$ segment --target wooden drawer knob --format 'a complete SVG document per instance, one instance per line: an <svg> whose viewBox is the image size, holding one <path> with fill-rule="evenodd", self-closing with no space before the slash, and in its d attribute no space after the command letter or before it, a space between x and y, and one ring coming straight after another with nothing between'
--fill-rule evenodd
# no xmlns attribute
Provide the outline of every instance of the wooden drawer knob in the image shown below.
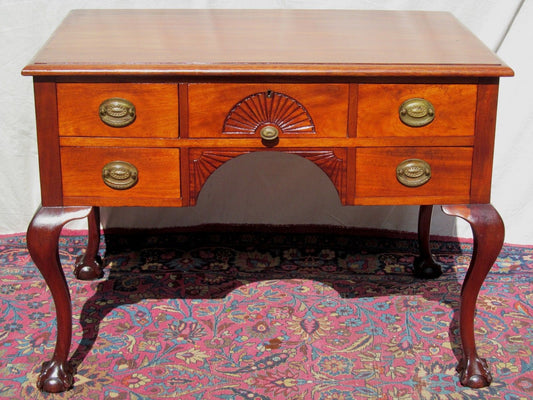
<svg viewBox="0 0 533 400"><path fill-rule="evenodd" d="M433 105L428 100L420 98L412 98L402 103L399 110L399 116L401 121L406 125L413 127L419 127L427 125L433 121L435 117L435 111Z"/></svg>
<svg viewBox="0 0 533 400"><path fill-rule="evenodd" d="M405 186L410 187L418 187L423 185L429 181L431 177L431 168L429 164L425 161L420 159L409 159L403 161L399 164L396 169L396 175L399 182Z"/></svg>
<svg viewBox="0 0 533 400"><path fill-rule="evenodd" d="M138 178L138 169L133 165L124 161L114 161L105 165L102 170L102 177L105 184L111 188L117 190L124 190L129 189L136 185Z"/></svg>
<svg viewBox="0 0 533 400"><path fill-rule="evenodd" d="M99 107L99 114L101 121L112 127L118 127L118 128L127 126L134 122L136 116L136 112L134 104L127 100L122 98L109 98L102 102Z"/></svg>

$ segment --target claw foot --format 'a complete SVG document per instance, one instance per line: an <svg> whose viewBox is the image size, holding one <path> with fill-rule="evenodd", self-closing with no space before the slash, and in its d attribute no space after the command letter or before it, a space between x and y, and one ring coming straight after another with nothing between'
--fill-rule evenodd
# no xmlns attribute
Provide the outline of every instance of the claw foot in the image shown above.
<svg viewBox="0 0 533 400"><path fill-rule="evenodd" d="M52 360L44 363L38 379L37 388L45 392L55 393L64 392L72 387L74 378L74 368L67 362L60 362Z"/></svg>
<svg viewBox="0 0 533 400"><path fill-rule="evenodd" d="M488 365L485 359L478 358L471 360L462 359L457 368L459 374L461 385L472 388L480 388L489 386L492 380Z"/></svg>
<svg viewBox="0 0 533 400"><path fill-rule="evenodd" d="M423 279L432 279L437 278L442 275L442 269L440 265L434 261L432 257L427 258L423 257L416 257L413 264L414 271L413 272L415 277Z"/></svg>
<svg viewBox="0 0 533 400"><path fill-rule="evenodd" d="M102 260L100 256L96 255L93 260L85 260L85 254L79 256L76 260L75 266L74 273L77 279L84 280L92 280L101 278L103 275Z"/></svg>

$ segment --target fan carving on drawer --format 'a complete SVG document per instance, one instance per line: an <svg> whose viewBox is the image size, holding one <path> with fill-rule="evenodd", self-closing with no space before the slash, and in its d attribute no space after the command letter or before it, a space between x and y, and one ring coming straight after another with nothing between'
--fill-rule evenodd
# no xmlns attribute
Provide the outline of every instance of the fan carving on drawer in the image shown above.
<svg viewBox="0 0 533 400"><path fill-rule="evenodd" d="M311 117L303 105L293 98L285 94L269 90L253 94L245 98L236 104L228 114L224 123L223 130L223 134L253 134L257 133L264 127L269 125L277 127L280 132L287 134L316 134L315 126Z"/></svg>

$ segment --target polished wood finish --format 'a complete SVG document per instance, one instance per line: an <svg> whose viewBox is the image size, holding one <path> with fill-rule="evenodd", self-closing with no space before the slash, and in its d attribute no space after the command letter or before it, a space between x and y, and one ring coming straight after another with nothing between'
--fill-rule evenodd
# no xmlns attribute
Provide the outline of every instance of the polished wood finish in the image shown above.
<svg viewBox="0 0 533 400"><path fill-rule="evenodd" d="M36 116L37 140L39 155L39 166L41 189L41 200L43 206L59 206L63 205L60 157L60 149L58 131L58 127L56 103L56 87L55 82L36 79L34 82L34 92Z"/></svg>
<svg viewBox="0 0 533 400"><path fill-rule="evenodd" d="M249 104L242 105L243 101L258 93L274 92L288 96L301 105L311 118L314 128L310 129L281 130L280 138L293 136L304 137L320 136L321 138L336 137L347 137L348 99L348 84L330 84L205 84L200 83L188 85L189 137L213 138L218 137L259 137L259 132L247 133L232 132L229 127L225 133L223 126L229 112L240 106L243 108L241 114L246 116L249 122L246 126L259 126L272 123L278 126L290 125L302 120L306 117L298 114L293 109L287 107L288 100L275 102L272 107L268 107L265 99Z"/></svg>
<svg viewBox="0 0 533 400"><path fill-rule="evenodd" d="M430 244L430 230L433 206L429 205L421 205L419 209L418 229L419 255L415 260L413 265L414 271L414 275L419 278L428 279L438 278L442 273L442 267L437 263L435 261L432 255Z"/></svg>
<svg viewBox="0 0 533 400"><path fill-rule="evenodd" d="M67 147L61 149L61 161L63 181L63 197L65 205L78 205L89 204L97 206L182 206L181 197L179 149L124 148L90 147ZM102 178L102 169L107 163L119 160L129 162L137 168L139 177L136 185L126 190L116 190L106 185Z"/></svg>
<svg viewBox="0 0 533 400"><path fill-rule="evenodd" d="M430 253L431 206L445 204L443 211L468 220L474 232L474 255L461 294L461 337L464 355L459 367L462 384L474 387L489 385L491 378L485 363L476 353L473 321L478 291L500 249L503 238L503 223L490 203L492 160L499 76L511 76L513 72L449 14L440 12L313 10L77 10L72 12L22 74L34 76L42 203L28 230L28 249L51 290L57 310L58 334L55 353L40 375L38 385L43 391L62 392L72 385L74 372L68 361L72 329L71 307L67 284L57 256L57 241L62 226L69 220L88 217L89 229L88 250L76 261L75 274L79 279L95 279L103 275L99 251L99 206L193 206L205 183L219 167L241 155L261 151L279 151L309 160L331 179L343 205L419 205L419 254L414 263L414 275L423 278L437 277L442 271ZM99 117L99 104L112 96L132 101L136 110L135 122L121 128L107 126ZM400 105L409 98L424 98L436 107L433 122L421 127L406 126L399 118ZM402 161L421 158L431 166L431 180L415 188L399 183L395 170ZM124 170L113 169L119 180L134 165L139 174L136 185L122 190L105 185L101 169L113 161L128 162ZM277 129L277 139L261 138L261 128Z"/></svg>
<svg viewBox="0 0 533 400"><path fill-rule="evenodd" d="M70 293L59 258L58 243L62 227L68 222L73 220L87 217L92 211L92 207L41 207L37 212L30 223L27 234L27 244L31 257L41 273L51 292L56 310L57 332L56 346L51 361L44 363L37 384L39 389L49 392L61 392L70 388L73 384L74 370L68 360L72 334L72 314Z"/></svg>
<svg viewBox="0 0 533 400"><path fill-rule="evenodd" d="M129 75L260 76L270 75L285 76L292 74L303 76L498 76L511 75L512 71L450 14L440 12L315 10L74 10L23 73L29 75Z"/></svg>
<svg viewBox="0 0 533 400"><path fill-rule="evenodd" d="M88 221L88 243L85 253L79 256L76 260L74 273L76 277L81 280L92 280L102 278L104 273L102 260L98 253L99 253L100 239L100 211L99 207L93 207L87 217Z"/></svg>
<svg viewBox="0 0 533 400"><path fill-rule="evenodd" d="M139 83L135 84L131 83L108 84L102 83L86 84L62 83L57 85L57 92L59 128L59 136L96 137L113 137L128 138L135 137L178 138L178 89L176 84L154 84L148 85ZM136 112L136 117L133 123L127 126L118 128L107 125L100 119L98 110L101 103L105 100L116 97L123 98L134 104Z"/></svg>
<svg viewBox="0 0 533 400"><path fill-rule="evenodd" d="M312 138L286 137L280 138L279 147L347 147L351 148L368 147L436 147L449 146L452 139L453 146L470 147L474 144L474 137L433 137L421 138L417 137L405 138L398 137L378 138L322 138L318 137ZM94 139L82 137L60 137L60 143L62 147L72 147L89 146L96 144L106 147L144 147L167 148L220 147L234 147L241 148L261 145L261 140L257 138L241 138L237 139L229 138L218 139L214 138L204 139L200 138L172 140L166 139L149 139L133 138L126 141L122 138L98 138L96 142Z"/></svg>
<svg viewBox="0 0 533 400"><path fill-rule="evenodd" d="M471 261L461 291L460 321L459 323L463 354L463 358L459 364L458 370L460 374L460 380L463 385L475 388L479 388L490 385L492 378L486 360L479 357L477 353L474 334L474 321L477 297L484 280L495 261L502 247L504 239L504 225L500 216L491 204L472 204L470 205L455 205L443 206L442 209L446 214L462 218L470 224L474 235L474 247Z"/></svg>
<svg viewBox="0 0 533 400"><path fill-rule="evenodd" d="M460 202L468 202L470 189L472 149L467 147L404 147L395 147L393 148L360 148L356 150L355 179L355 197L352 202L359 205L372 204L436 204ZM420 159L426 161L431 167L431 179L420 187L407 187L399 182L396 175L396 168L403 161L408 159Z"/></svg>
<svg viewBox="0 0 533 400"><path fill-rule="evenodd" d="M490 202L490 194L492 171L492 163L495 137L494 133L496 124L496 113L498 94L498 78L481 79L478 86L478 99L476 113L476 131L472 168L471 199L471 203L486 203Z"/></svg>
<svg viewBox="0 0 533 400"><path fill-rule="evenodd" d="M399 136L405 137L432 136L474 136L477 86L472 84L437 84L433 85L417 84L360 84L358 96L358 122L357 137L376 137ZM401 122L399 115L399 105L410 98L422 98L431 102L435 109L435 119L426 126L418 127L410 127Z"/></svg>

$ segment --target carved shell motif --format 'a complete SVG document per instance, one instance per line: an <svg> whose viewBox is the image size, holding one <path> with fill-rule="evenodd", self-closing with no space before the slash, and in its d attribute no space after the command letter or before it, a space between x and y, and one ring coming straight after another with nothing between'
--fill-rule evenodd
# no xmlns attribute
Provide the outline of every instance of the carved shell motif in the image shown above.
<svg viewBox="0 0 533 400"><path fill-rule="evenodd" d="M196 149L191 151L190 156L190 205L195 205L198 196L203 186L211 174L222 165L226 162L244 154L247 154L255 150L242 150ZM331 180L342 198L344 188L343 183L344 177L346 154L344 150L329 150L285 150L284 153L297 155L306 159L312 162L325 172Z"/></svg>
<svg viewBox="0 0 533 400"><path fill-rule="evenodd" d="M223 130L223 134L255 134L266 125L273 125L279 128L282 133L289 134L312 134L316 133L314 124L311 117L305 108L295 99L282 93L275 92L269 91L256 93L249 96L237 103L228 114L224 123Z"/></svg>

